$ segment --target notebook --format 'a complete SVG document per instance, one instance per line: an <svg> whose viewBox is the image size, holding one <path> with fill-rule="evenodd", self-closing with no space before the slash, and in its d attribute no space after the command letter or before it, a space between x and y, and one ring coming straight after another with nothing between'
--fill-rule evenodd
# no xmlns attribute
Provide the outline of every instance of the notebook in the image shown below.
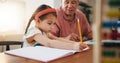
<svg viewBox="0 0 120 63"><path fill-rule="evenodd" d="M23 57L26 58L32 59L44 62L48 62L62 57L70 55L75 53L77 51L72 50L68 50L62 49L52 48L41 46L38 46L34 47L26 47L18 49L10 50L11 51L6 51L3 53L10 54ZM90 48L86 48L85 50L89 49Z"/></svg>

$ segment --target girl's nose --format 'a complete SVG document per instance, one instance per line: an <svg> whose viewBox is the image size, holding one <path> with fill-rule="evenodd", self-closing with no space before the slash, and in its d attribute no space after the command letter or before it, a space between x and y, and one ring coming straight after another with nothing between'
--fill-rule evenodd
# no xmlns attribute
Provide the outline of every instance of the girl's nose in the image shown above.
<svg viewBox="0 0 120 63"><path fill-rule="evenodd" d="M50 25L52 26L49 28L53 29L54 27L54 25Z"/></svg>

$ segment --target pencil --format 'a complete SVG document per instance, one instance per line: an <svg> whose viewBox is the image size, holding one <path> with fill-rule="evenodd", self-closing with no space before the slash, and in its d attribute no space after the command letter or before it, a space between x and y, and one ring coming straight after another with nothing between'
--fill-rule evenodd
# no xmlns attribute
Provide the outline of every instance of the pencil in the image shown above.
<svg viewBox="0 0 120 63"><path fill-rule="evenodd" d="M79 37L80 35L80 42L83 42L82 35L82 33L80 23L79 19L77 19L78 25L79 35L80 33Z"/></svg>

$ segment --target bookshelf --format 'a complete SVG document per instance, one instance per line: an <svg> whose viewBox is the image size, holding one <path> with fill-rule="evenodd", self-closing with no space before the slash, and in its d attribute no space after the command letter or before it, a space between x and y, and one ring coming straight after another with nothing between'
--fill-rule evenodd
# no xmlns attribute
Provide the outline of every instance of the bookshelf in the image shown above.
<svg viewBox="0 0 120 63"><path fill-rule="evenodd" d="M92 25L93 27L92 26L93 30L93 34L94 32L93 37L94 39L93 40L95 41L94 48L94 53L93 51L94 56L93 57L94 63L120 63L120 48L119 50L120 46L120 0L94 0L96 1L95 6L95 22L91 23L94 25Z"/></svg>
<svg viewBox="0 0 120 63"><path fill-rule="evenodd" d="M96 16L95 19L95 23L93 23L93 28L94 36L93 34L94 40L96 43L94 45L94 54L93 52L94 56L93 56L94 58L94 63L120 63L120 48L119 50L120 46L120 31L119 33L120 25L120 3L119 5L120 1L120 0L96 0L95 15Z"/></svg>

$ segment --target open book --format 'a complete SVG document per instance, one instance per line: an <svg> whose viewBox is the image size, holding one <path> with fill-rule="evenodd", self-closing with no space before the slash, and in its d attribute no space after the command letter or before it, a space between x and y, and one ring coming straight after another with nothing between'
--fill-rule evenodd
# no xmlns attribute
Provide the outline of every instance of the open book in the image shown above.
<svg viewBox="0 0 120 63"><path fill-rule="evenodd" d="M34 47L27 47L13 50L3 52L5 53L14 55L19 56L26 58L32 59L44 62L46 62L60 58L66 56L70 55L75 53L77 51L71 50L66 50L62 49L52 48L41 46L38 46ZM87 47L86 51L88 49Z"/></svg>

